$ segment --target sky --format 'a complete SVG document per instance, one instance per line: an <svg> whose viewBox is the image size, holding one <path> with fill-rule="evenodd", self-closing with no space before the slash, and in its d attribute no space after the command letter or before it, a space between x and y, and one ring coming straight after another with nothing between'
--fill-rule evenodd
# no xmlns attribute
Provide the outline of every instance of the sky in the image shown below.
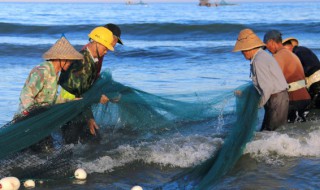
<svg viewBox="0 0 320 190"><path fill-rule="evenodd" d="M77 2L81 3L86 2L100 2L119 3L123 3L127 0L0 0L0 2ZM193 2L197 3L200 1L198 0L143 0L143 2L150 3L165 2L163 3L180 2L187 2L191 3ZM225 0L225 1L230 3L247 2L279 2L279 0ZM303 2L303 0L281 0L281 2ZM132 0L130 1L136 2L140 1L138 0ZM219 0L210 0L211 2L215 2ZM318 0L312 0L315 1L320 1ZM308 0L306 1L311 1L309 0Z"/></svg>

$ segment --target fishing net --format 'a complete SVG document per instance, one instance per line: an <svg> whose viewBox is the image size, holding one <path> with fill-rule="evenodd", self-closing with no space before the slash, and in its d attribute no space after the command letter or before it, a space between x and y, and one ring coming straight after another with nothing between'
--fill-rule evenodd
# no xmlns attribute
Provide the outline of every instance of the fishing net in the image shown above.
<svg viewBox="0 0 320 190"><path fill-rule="evenodd" d="M154 139L164 133L171 133L176 130L191 126L195 123L208 123L213 120L219 122L221 115L226 118L228 114L236 116L235 123L229 130L222 146L216 154L202 164L182 174L196 180L198 189L207 189L230 170L241 156L243 149L252 136L256 126L259 95L251 84L240 87L242 94L236 98L236 113L233 113L234 109L227 109L224 100L229 100L234 98L233 92L224 92L208 100L204 101L198 96L195 101L181 101L165 98L126 86L113 80L110 72L106 71L101 76L88 91L84 94L82 99L46 107L37 107L26 117L19 117L0 128L0 162L2 166L0 170L0 177L14 175L20 178L43 178L54 179L72 175L78 160L74 159L73 146L65 144L61 136L60 127L68 122L72 122L87 110L91 110L100 126L100 132L123 130L130 131L136 140ZM52 145L50 151L37 151L37 145L45 142ZM98 103L102 94L106 94L113 103L102 105Z"/></svg>
<svg viewBox="0 0 320 190"><path fill-rule="evenodd" d="M15 174L21 178L28 178L40 176L48 176L48 178L58 178L68 175L76 166L76 159L73 159L72 146L67 145L61 140L60 127L66 123L72 121L87 110L92 108L95 118L101 127L100 132L104 133L104 129L121 130L126 130L135 134L136 140L151 139L162 133L167 133L173 130L198 122L205 122L209 120L217 120L223 108L220 103L225 99L233 97L233 93L229 92L209 101L189 101L178 101L147 93L137 89L126 86L113 80L110 72L106 71L101 74L101 76L87 92L83 95L82 99L55 105L48 107L42 107L34 109L28 117L19 118L7 124L0 129L0 162L3 167L0 170L0 176L6 176ZM35 145L48 139L53 145L53 149L47 152L32 152ZM98 103L102 94L105 94L113 102L108 105L102 105Z"/></svg>
<svg viewBox="0 0 320 190"><path fill-rule="evenodd" d="M247 84L238 88L239 91L241 91L241 95L238 95L236 99L236 120L226 137L223 144L220 149L216 152L214 156L203 163L195 167L180 174L173 179L177 181L189 179L189 181L193 181L195 188L193 189L212 189L219 179L230 171L236 163L241 156L245 147L246 143L250 141L256 129L258 118L258 105L260 100L260 96L257 92L255 88L251 84Z"/></svg>

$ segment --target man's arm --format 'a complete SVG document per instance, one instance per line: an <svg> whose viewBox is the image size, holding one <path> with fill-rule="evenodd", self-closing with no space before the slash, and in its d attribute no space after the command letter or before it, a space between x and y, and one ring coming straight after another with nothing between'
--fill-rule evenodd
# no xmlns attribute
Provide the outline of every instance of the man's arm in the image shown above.
<svg viewBox="0 0 320 190"><path fill-rule="evenodd" d="M44 78L44 73L42 70L38 69L33 69L29 75L25 83L20 95L20 112L27 111L29 107L35 104L35 98L41 90L42 88L43 90L44 82L43 84Z"/></svg>

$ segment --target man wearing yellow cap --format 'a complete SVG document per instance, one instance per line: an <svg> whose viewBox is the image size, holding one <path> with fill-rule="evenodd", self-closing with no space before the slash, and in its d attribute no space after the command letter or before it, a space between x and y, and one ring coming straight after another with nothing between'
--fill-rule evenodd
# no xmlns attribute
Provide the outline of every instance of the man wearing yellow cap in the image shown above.
<svg viewBox="0 0 320 190"><path fill-rule="evenodd" d="M241 51L245 58L250 61L251 78L256 89L261 96L261 100L259 106L260 107L264 106L265 112L264 118L261 130L274 130L287 122L288 107L289 103L289 99L287 90L288 86L286 82L285 78L278 64L274 58L260 47L266 46L251 29L245 29L240 32L235 45L233 52ZM236 92L237 95L241 95L241 93Z"/></svg>
<svg viewBox="0 0 320 190"><path fill-rule="evenodd" d="M104 27L108 29L113 33L114 37L113 47L115 47L117 43L118 44L123 45L123 43L120 37L121 35L121 30L118 25L111 23L109 23L103 26ZM97 68L97 73L100 73L101 70L104 57L105 56L101 56L99 59L97 66L98 70ZM88 44L83 47L84 48L86 48Z"/></svg>
<svg viewBox="0 0 320 190"><path fill-rule="evenodd" d="M296 55L297 55L300 60L303 67L306 79L307 87L312 100L312 106L315 106L316 108L320 108L320 94L319 96L320 90L320 62L317 56L308 48L303 46L299 46L299 42L296 38L290 37L285 39L282 42L284 47L292 52Z"/></svg>
<svg viewBox="0 0 320 190"><path fill-rule="evenodd" d="M109 23L103 26L104 27L108 29L112 32L114 36L113 47L117 46L116 45L116 44L120 44L123 45L123 43L120 37L121 35L121 30L118 25L111 23ZM99 76L101 70L104 57L104 55L102 55L97 59L99 59L97 64L96 65L97 69L96 73L98 73L97 77L98 76ZM89 41L89 43L84 46L83 46L82 50L86 49L90 43Z"/></svg>
<svg viewBox="0 0 320 190"><path fill-rule="evenodd" d="M110 30L105 27L96 27L88 34L90 42L83 50L79 51L84 57L83 61L78 61L73 64L68 70L61 75L59 82L62 88L60 100L73 99L76 97L79 98L90 88L99 76L99 61L109 50L114 51L115 40L117 39ZM96 130L99 128L94 119L90 108L73 121L68 123L62 127L62 132L64 139L66 143L76 143L83 140L87 138L92 139L99 141L99 137ZM103 94L99 103L105 103L109 101L108 97Z"/></svg>

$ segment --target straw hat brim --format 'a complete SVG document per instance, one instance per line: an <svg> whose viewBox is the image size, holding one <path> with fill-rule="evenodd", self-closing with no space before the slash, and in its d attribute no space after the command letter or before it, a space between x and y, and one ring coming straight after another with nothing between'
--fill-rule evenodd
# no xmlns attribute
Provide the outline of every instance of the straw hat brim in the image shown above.
<svg viewBox="0 0 320 190"><path fill-rule="evenodd" d="M289 41L290 41L293 46L298 46L299 45L299 41L295 38L293 37L289 37L285 39L282 41L282 45L283 44Z"/></svg>
<svg viewBox="0 0 320 190"><path fill-rule="evenodd" d="M236 44L233 50L233 52L245 51L254 49L260 47L262 47L267 46L262 42L260 43L250 45L246 45L248 46L244 45Z"/></svg>
<svg viewBox="0 0 320 190"><path fill-rule="evenodd" d="M235 45L233 51L234 52L250 50L256 48L266 46L256 34L250 29L243 29L239 34Z"/></svg>
<svg viewBox="0 0 320 190"><path fill-rule="evenodd" d="M64 36L63 36L46 52L43 54L43 58L47 60L59 59L74 60L79 60L83 59L83 55L76 50Z"/></svg>

